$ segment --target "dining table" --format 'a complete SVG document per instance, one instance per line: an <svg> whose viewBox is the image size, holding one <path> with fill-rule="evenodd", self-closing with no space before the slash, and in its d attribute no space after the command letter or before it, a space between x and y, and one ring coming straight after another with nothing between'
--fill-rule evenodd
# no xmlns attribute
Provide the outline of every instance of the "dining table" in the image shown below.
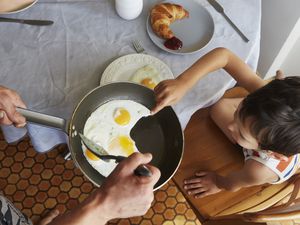
<svg viewBox="0 0 300 225"><path fill-rule="evenodd" d="M250 42L245 42L233 28L230 23L205 0L192 0L203 6L213 18L214 26L214 32L211 40L206 46L191 54L173 54L165 51L155 45L149 37L146 27L147 19L150 9L160 1L152 0L144 0L142 13L134 20L125 20L118 16L113 0L40 0L31 7L21 12L1 16L10 18L53 20L53 24L49 26L32 26L24 24L0 22L0 77L1 85L12 89L18 92L29 109L70 120L74 108L84 95L100 84L101 76L106 67L117 58L129 54L135 53L132 43L133 40L138 40L149 55L156 57L165 63L176 77L198 60L202 56L216 47L224 47L229 49L239 56L256 72L260 48L261 0L237 0L233 1L217 0L225 9L226 14L248 38ZM190 118L197 110L211 105L220 99L226 90L234 86L237 82L222 69L209 74L202 79L173 107L184 130ZM32 123L28 123L24 128L16 128L12 126L2 126L4 136L8 143L14 143L28 135L35 150L39 152L46 152L63 143L67 143L69 137L62 131Z"/></svg>

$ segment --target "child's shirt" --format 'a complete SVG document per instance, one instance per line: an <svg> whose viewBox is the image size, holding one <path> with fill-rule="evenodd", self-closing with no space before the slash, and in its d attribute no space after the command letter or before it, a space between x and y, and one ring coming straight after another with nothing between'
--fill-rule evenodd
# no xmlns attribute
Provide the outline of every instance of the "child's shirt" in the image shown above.
<svg viewBox="0 0 300 225"><path fill-rule="evenodd" d="M261 163L269 168L277 174L279 178L277 181L272 182L272 184L276 184L281 183L289 179L297 170L299 166L299 154L294 155L288 158L288 161L282 161L269 156L265 153L260 151L251 150L243 148L244 155L245 157L245 161L250 159L255 160Z"/></svg>

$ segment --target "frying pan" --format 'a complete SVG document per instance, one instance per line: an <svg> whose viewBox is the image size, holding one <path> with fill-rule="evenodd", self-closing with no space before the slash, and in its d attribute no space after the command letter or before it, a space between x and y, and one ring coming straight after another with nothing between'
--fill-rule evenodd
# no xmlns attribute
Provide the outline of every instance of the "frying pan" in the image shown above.
<svg viewBox="0 0 300 225"><path fill-rule="evenodd" d="M141 104L151 109L155 106L155 97L153 91L143 86L137 84L126 82L118 82L109 84L95 88L83 97L76 107L69 122L61 118L22 109L17 110L26 117L27 121L56 128L65 131L69 137L69 148L72 158L77 166L88 179L98 187L103 183L105 177L98 173L87 161L83 154L79 133L83 133L84 126L86 121L92 113L101 105L112 100L132 100ZM156 190L165 184L175 173L181 161L183 153L183 135L180 123L175 113L171 107L166 107L158 113L148 118L139 120L136 125L132 128L130 134L140 152L144 153L148 152L152 153L153 157L151 164L159 168L161 172L161 176L154 188Z"/></svg>

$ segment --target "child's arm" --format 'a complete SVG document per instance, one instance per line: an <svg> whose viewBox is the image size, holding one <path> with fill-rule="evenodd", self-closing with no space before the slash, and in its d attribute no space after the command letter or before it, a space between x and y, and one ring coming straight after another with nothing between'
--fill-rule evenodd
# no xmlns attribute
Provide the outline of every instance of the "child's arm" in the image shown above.
<svg viewBox="0 0 300 225"><path fill-rule="evenodd" d="M209 195L216 193L222 190L232 191L236 191L243 187L247 187L269 183L276 181L278 178L277 174L262 164L254 160L247 160L244 166L241 170L231 173L226 176L222 176L218 175L214 172L199 172L195 174L196 178L188 179L184 181L184 187L187 191L189 195L193 195L197 198L203 197Z"/></svg>
<svg viewBox="0 0 300 225"><path fill-rule="evenodd" d="M153 114L157 112L166 106L174 104L180 100L188 90L192 88L199 80L207 74L214 71L222 68L230 74L238 83L238 84L246 89L250 92L254 91L265 85L265 82L251 70L251 68L246 64L237 56L227 49L223 48L216 48L202 57L188 69L175 79L163 81L157 85L158 86L154 89L156 97L157 105L153 108L152 112Z"/></svg>

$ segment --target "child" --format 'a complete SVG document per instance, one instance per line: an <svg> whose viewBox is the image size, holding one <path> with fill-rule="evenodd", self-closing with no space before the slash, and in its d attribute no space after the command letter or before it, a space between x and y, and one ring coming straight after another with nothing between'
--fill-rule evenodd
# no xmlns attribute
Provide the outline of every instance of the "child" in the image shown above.
<svg viewBox="0 0 300 225"><path fill-rule="evenodd" d="M223 190L236 191L243 187L247 187L267 183L279 183L284 181L291 177L298 168L300 148L300 77L290 77L283 79L277 79L268 83L259 77L239 58L227 49L222 48L218 48L213 50L201 58L193 65L174 80L168 80L160 82L154 90L156 97L157 104L152 111L153 114L157 112L166 106L174 104L180 100L188 90L192 88L202 77L211 72L221 68L228 72L237 82L241 86L248 90L250 93L246 98L233 98L229 99L223 98L213 105L210 112L211 117L228 138L233 142L243 147L245 158L245 163L243 168L239 171L231 173L226 176L220 176L213 172L197 172L194 178L185 180L184 187L190 195L194 195L197 199Z"/></svg>

